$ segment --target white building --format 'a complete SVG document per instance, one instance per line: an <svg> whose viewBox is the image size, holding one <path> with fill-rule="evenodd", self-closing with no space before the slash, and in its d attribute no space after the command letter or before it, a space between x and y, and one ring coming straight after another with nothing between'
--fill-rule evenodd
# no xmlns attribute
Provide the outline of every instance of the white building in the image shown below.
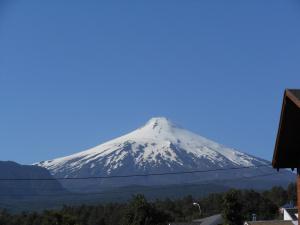
<svg viewBox="0 0 300 225"><path fill-rule="evenodd" d="M298 209L296 208L281 208L280 210L283 215L283 220L286 221L292 221L294 225L298 225Z"/></svg>

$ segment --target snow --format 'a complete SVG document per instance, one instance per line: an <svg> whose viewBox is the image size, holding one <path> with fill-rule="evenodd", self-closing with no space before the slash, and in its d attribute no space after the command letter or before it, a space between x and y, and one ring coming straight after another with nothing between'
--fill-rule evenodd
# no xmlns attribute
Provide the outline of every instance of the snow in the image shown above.
<svg viewBox="0 0 300 225"><path fill-rule="evenodd" d="M165 166L170 169L175 168L191 169L191 162L195 168L206 168L212 165L219 168L230 166L251 166L265 164L266 161L235 150L221 145L217 143L191 132L175 124L169 120L163 117L157 117L151 119L143 126L127 134L87 150L68 156L52 160L44 161L37 164L48 169L55 175L65 175L71 173L77 174L84 169L86 173L90 173L98 168L99 173L111 174L119 169L128 170L135 168L157 168L161 167L165 170Z"/></svg>

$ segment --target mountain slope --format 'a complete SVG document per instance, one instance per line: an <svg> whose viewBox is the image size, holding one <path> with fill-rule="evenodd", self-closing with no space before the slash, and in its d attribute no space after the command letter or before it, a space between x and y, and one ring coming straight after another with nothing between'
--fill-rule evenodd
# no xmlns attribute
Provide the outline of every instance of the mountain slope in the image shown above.
<svg viewBox="0 0 300 225"><path fill-rule="evenodd" d="M50 173L44 168L36 166L21 165L14 162L8 161L0 161L0 177L1 181L0 189L1 197L28 197L50 194L65 193L65 191L62 187L60 183L55 180L45 181L26 180L29 179L53 179ZM6 179L25 179L23 180L4 180Z"/></svg>
<svg viewBox="0 0 300 225"><path fill-rule="evenodd" d="M142 127L130 133L85 151L74 154L66 157L41 162L37 165L47 168L55 177L70 177L103 176L156 173L198 170L207 170L246 167L252 167L271 164L268 161L228 148L184 129L165 118L160 117L151 119ZM97 181L81 182L79 186L83 187L87 190L94 188L98 190L99 187L126 186L134 184L143 185L161 185L176 184L184 182L190 182L217 181L221 179L227 179L240 178L243 176L254 176L266 173L274 172L274 170L266 166L257 168L228 171L209 172L199 174L163 176L143 177L135 177L124 179L102 179ZM285 182L292 179L290 175L285 179L275 177L275 182L271 182L274 178L267 178L268 183L275 184ZM73 182L65 182L64 186L71 188L77 185Z"/></svg>

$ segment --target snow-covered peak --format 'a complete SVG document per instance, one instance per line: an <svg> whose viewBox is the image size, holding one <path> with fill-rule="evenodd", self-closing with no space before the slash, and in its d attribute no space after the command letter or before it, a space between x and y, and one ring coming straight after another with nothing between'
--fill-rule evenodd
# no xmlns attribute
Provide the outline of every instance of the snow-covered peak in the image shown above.
<svg viewBox="0 0 300 225"><path fill-rule="evenodd" d="M163 117L156 117L151 119L143 126L127 134L84 151L68 156L56 159L41 162L39 165L47 168L55 175L72 175L84 172L86 173L109 174L120 171L129 173L143 171L166 170L206 169L211 167L215 168L219 168L237 166L251 166L264 163L264 161L257 158L224 146L196 134L176 125L168 119Z"/></svg>
<svg viewBox="0 0 300 225"><path fill-rule="evenodd" d="M191 145L195 144L203 146L209 145L214 149L222 147L218 144L205 138L187 130L171 121L171 120L164 117L154 117L149 120L145 125L127 134L106 143L107 144L118 143L122 143L127 141L140 142L157 143L155 144L162 143L168 143L179 144L183 147L187 147L190 151L191 148L183 145Z"/></svg>
<svg viewBox="0 0 300 225"><path fill-rule="evenodd" d="M146 123L144 127L151 127L153 129L158 129L156 128L163 129L170 129L171 127L175 127L175 124L167 118L165 117L154 117L152 118Z"/></svg>
<svg viewBox="0 0 300 225"><path fill-rule="evenodd" d="M240 178L244 176L258 175L262 173L270 173L274 170L268 167L264 168L263 167L255 168L256 165L269 164L268 161L252 156L224 146L187 130L175 124L168 119L163 117L156 117L151 119L143 126L127 134L84 151L68 156L40 162L38 165L46 168L56 177L78 177L101 176L138 174L161 173L180 171L201 170L214 170L214 172L166 176L136 177L121 179L108 179L94 180L77 183L67 181L63 183L69 189L73 191L83 190L96 191L100 188L107 187L107 188L137 185L158 185L177 184L189 182L212 182L221 180ZM226 170L229 168L250 167L250 169ZM261 183L261 181L252 183Z"/></svg>
<svg viewBox="0 0 300 225"><path fill-rule="evenodd" d="M121 137L114 140L112 141L117 141L134 140L141 140L152 139L153 141L170 140L176 139L176 130L180 129L182 129L170 120L164 117L154 117L149 120L145 125Z"/></svg>

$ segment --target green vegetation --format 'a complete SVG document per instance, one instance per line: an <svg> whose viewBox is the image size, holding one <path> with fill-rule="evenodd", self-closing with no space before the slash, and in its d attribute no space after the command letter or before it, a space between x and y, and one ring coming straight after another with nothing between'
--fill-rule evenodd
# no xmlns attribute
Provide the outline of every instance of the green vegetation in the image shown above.
<svg viewBox="0 0 300 225"><path fill-rule="evenodd" d="M286 190L280 187L275 187L270 190L262 192L258 192L253 190L230 190L224 193L211 194L203 198L195 199L191 196L176 200L167 199L163 200L149 201L142 195L136 195L127 203L114 203L94 205L66 206L58 210L49 210L39 213L31 212L16 214L12 214L5 210L0 211L0 225L51 225L55 224L60 225L162 225L174 221L180 222L193 220L200 217L198 209L191 204L196 201L202 206L202 217L213 215L218 213L222 213L227 225L233 224L237 225L242 224L243 220L250 220L253 213L257 214L257 219L262 220L274 219L278 218L278 208L285 203L296 200L296 192L295 184L291 184Z"/></svg>
<svg viewBox="0 0 300 225"><path fill-rule="evenodd" d="M229 190L225 195L223 199L223 206L222 217L223 215L225 225L235 225L242 224L243 222L243 215L241 214L241 210L243 207L241 201L240 202L241 197L241 193L235 190Z"/></svg>

